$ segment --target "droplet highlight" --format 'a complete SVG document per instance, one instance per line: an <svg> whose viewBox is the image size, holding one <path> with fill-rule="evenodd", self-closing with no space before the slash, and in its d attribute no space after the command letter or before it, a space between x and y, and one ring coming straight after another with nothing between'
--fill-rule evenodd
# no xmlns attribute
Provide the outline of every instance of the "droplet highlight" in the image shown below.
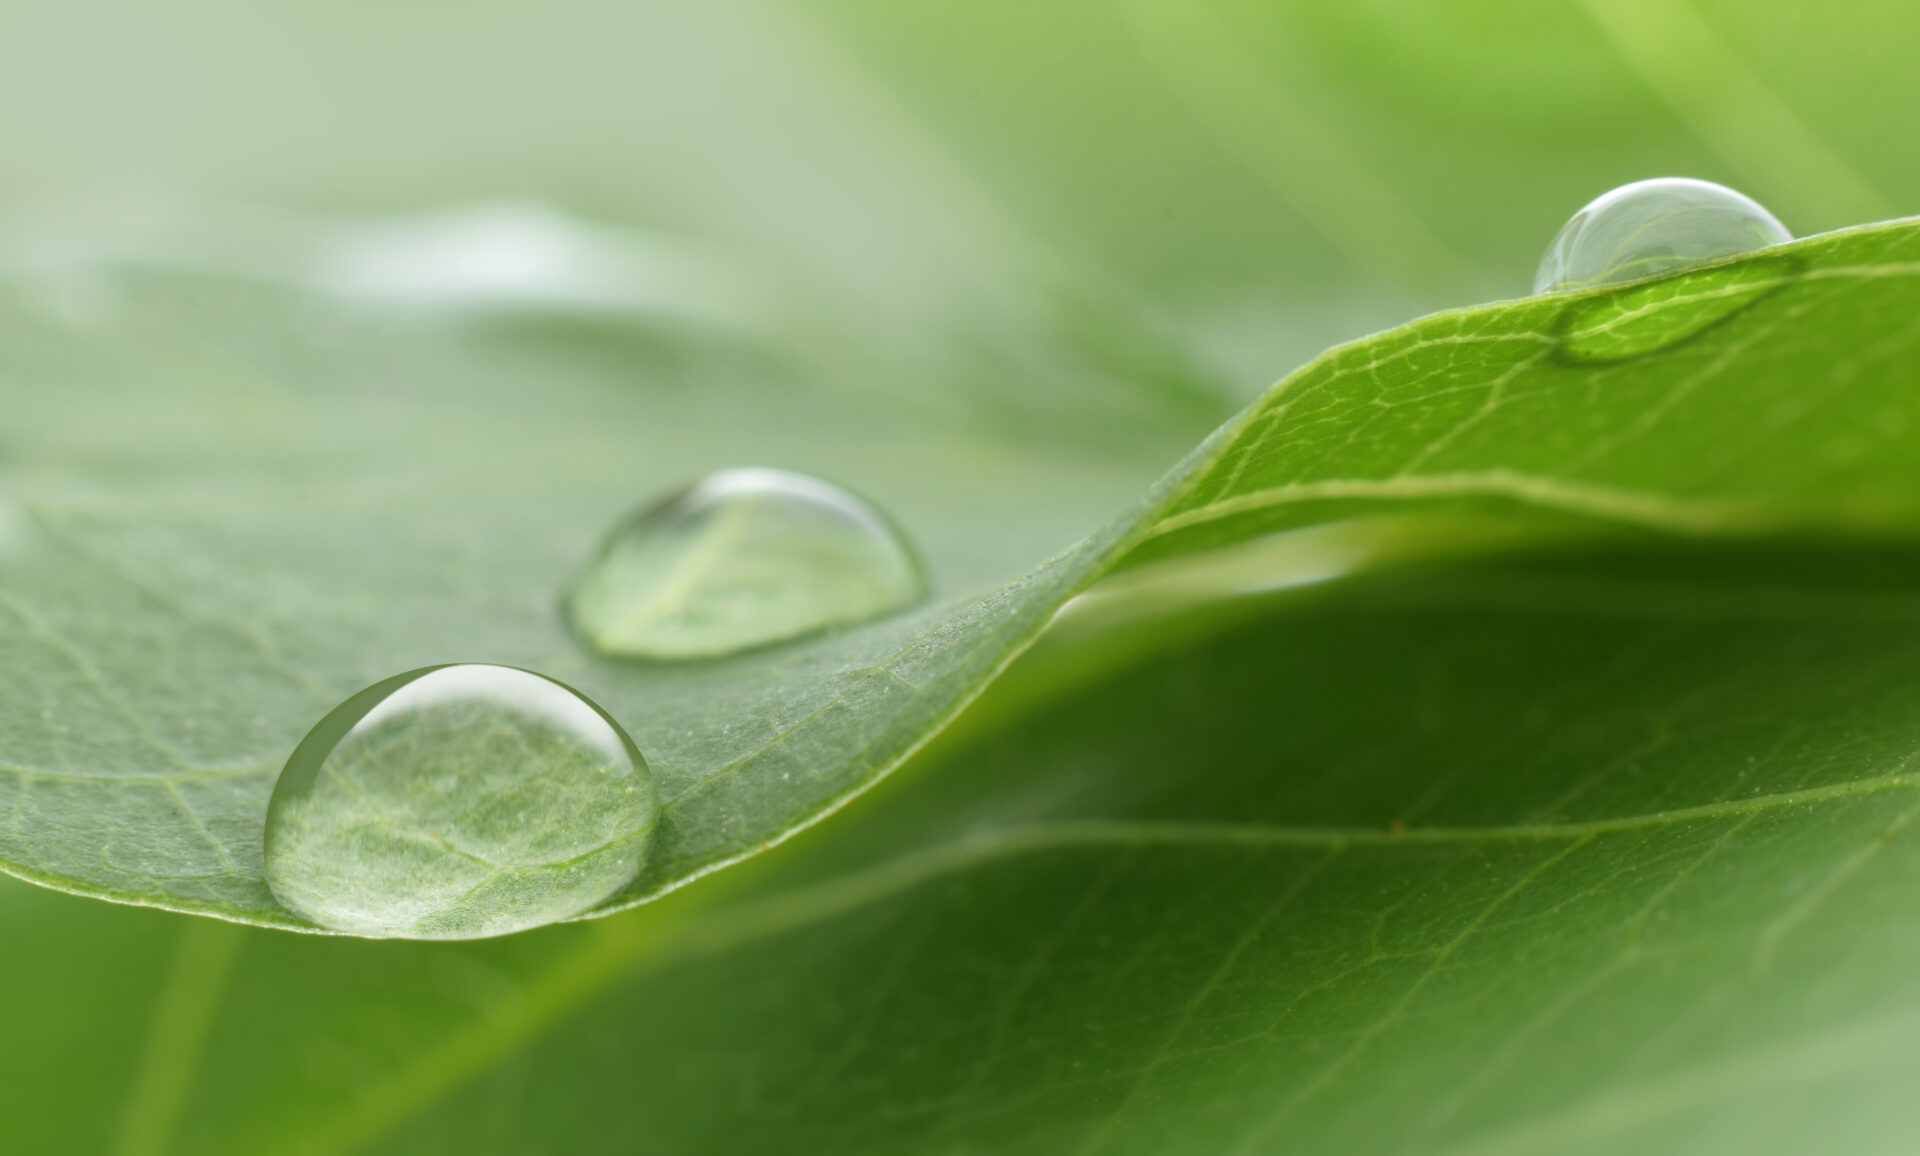
<svg viewBox="0 0 1920 1156"><path fill-rule="evenodd" d="M1770 212L1738 191L1710 182L1687 178L1656 178L1621 186L1595 199L1575 214L1553 239L1536 273L1533 292L1542 293L1629 281L1792 240L1791 234Z"/></svg>
<svg viewBox="0 0 1920 1156"><path fill-rule="evenodd" d="M566 591L562 608L574 632L596 651L659 661L716 657L890 614L923 599L929 590L923 565L904 533L877 508L829 482L781 470L754 468L714 472L624 521L609 534Z"/></svg>
<svg viewBox="0 0 1920 1156"><path fill-rule="evenodd" d="M345 700L310 731L286 764L269 802L264 849L266 882L282 905L326 928L369 937L460 939L507 934L581 914L636 878L660 809L652 773L626 733L592 701L560 682L517 668L487 664L455 664L418 669L384 680Z"/></svg>

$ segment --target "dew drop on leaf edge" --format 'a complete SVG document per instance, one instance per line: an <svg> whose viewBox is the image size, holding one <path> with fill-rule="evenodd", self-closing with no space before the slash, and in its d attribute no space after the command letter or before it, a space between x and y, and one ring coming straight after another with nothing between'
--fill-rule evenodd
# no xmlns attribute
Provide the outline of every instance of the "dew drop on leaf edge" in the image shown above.
<svg viewBox="0 0 1920 1156"><path fill-rule="evenodd" d="M927 597L928 582L917 551L894 522L870 503L821 479L777 469L749 468L714 471L622 521L607 535L563 595L563 612L574 633L588 646L604 654L658 660L713 658L791 639L831 626L853 624L888 615Z"/></svg>
<svg viewBox="0 0 1920 1156"><path fill-rule="evenodd" d="M370 937L461 939L507 934L582 914L636 878L658 817L657 789L650 768L623 729L590 700L566 685L527 670L490 664L451 664L414 670L383 680L350 697L319 722L296 748L278 779L268 807L264 849L266 882L281 904L324 928Z"/></svg>
<svg viewBox="0 0 1920 1156"><path fill-rule="evenodd" d="M1791 240L1790 232L1765 208L1739 192L1711 182L1667 176L1621 185L1590 202L1572 217L1551 242L1534 278L1535 294L1634 280Z"/></svg>

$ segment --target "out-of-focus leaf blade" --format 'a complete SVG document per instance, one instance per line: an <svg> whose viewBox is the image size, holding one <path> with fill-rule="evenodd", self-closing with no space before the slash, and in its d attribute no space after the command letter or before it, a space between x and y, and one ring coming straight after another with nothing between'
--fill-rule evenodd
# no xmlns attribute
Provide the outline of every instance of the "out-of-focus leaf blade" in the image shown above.
<svg viewBox="0 0 1920 1156"><path fill-rule="evenodd" d="M4 1063L50 1104L14 1121L22 1136L61 1135L71 1108L126 1095L185 1152L492 1152L593 1150L628 1132L652 1151L1339 1151L1367 1153L1899 1151L1914 1125L1907 1071L1920 999L1915 973L1920 639L1911 550L1796 544L1526 555L1384 573L1187 621L1168 648L1089 677L1041 710L1021 711L1032 687L1084 659L1084 644L1050 646L1008 675L994 726L961 731L833 823L709 886L608 919L476 945L390 944L289 937L4 890L11 927L33 944L114 942L149 965L97 1007L90 974L32 970L9 981ZM61 1077L146 1037L149 1055L105 1090L77 1094ZM154 992L151 1028L113 1010ZM195 978L231 953L212 997Z"/></svg>

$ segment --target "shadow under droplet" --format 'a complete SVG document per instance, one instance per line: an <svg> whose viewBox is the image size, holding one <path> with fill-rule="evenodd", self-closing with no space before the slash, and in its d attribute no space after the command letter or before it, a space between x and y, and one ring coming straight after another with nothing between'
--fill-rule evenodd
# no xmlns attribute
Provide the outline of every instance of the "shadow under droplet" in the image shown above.
<svg viewBox="0 0 1920 1156"><path fill-rule="evenodd" d="M1618 363L1678 347L1726 322L1792 283L1801 274L1803 262L1797 257L1784 255L1700 270L1627 287L1610 295L1578 301L1561 312L1556 323L1556 357L1564 362L1585 365Z"/></svg>

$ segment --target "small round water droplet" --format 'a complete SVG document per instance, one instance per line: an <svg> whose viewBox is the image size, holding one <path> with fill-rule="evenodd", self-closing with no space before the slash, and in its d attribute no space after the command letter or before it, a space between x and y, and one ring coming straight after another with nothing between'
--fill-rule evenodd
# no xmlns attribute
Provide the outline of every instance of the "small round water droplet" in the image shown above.
<svg viewBox="0 0 1920 1156"><path fill-rule="evenodd" d="M1533 292L1540 293L1627 281L1791 240L1791 233L1762 206L1736 191L1714 183L1686 178L1657 178L1620 186L1583 207L1553 239L1536 273Z"/></svg>
<svg viewBox="0 0 1920 1156"><path fill-rule="evenodd" d="M657 796L650 770L624 731L591 701L558 681L514 668L483 663L426 667L389 678L350 697L313 728L288 760L269 803L264 850L266 880L281 904L323 926L363 936L454 939L505 934L580 914L636 877L658 814Z"/></svg>
<svg viewBox="0 0 1920 1156"><path fill-rule="evenodd" d="M573 628L591 647L610 654L658 659L714 657L799 636L829 626L856 623L885 615L925 598L928 583L916 552L890 519L856 496L818 479L778 470L755 468L715 472L626 520L612 531L566 593L564 610Z"/></svg>

